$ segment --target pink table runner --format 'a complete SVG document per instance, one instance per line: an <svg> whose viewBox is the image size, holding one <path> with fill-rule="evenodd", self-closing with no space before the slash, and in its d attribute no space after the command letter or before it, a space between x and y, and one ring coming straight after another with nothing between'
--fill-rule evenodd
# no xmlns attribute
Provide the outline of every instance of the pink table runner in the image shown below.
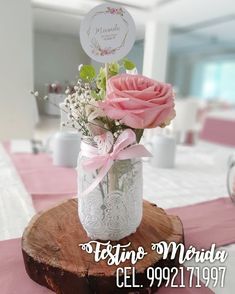
<svg viewBox="0 0 235 294"><path fill-rule="evenodd" d="M168 213L178 215L181 219L184 226L185 239L185 243L186 247L192 245L199 249L204 248L209 249L212 243L215 243L217 247L223 246L235 243L235 206L229 198L220 198L215 200L178 208L168 209Z"/></svg>
<svg viewBox="0 0 235 294"><path fill-rule="evenodd" d="M76 169L68 168L53 166L51 156L45 153L35 154L18 154L10 153L9 143L5 143L5 147L15 166L27 190L32 197L33 203L37 211L45 209L58 202L76 196L77 188Z"/></svg>
<svg viewBox="0 0 235 294"><path fill-rule="evenodd" d="M24 267L23 258L21 250L21 239L11 239L13 240L1 241L0 244L0 290L1 294L48 294L53 292L37 284L30 279L25 271Z"/></svg>

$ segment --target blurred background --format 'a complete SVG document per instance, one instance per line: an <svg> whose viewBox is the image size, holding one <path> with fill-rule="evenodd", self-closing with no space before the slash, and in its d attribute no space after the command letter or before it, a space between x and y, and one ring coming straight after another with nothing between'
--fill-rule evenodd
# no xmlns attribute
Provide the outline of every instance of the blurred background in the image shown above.
<svg viewBox="0 0 235 294"><path fill-rule="evenodd" d="M136 63L138 72L158 80L171 83L174 87L177 94L176 109L178 114L173 127L176 132L180 132L180 140L192 141L199 136L208 115L219 118L235 120L235 78L235 0L134 0L107 1L89 0L0 0L0 63L1 67L0 84L0 139L44 137L58 128L59 117L59 110L50 105L38 103L29 94L30 90L34 89L39 91L41 95L49 95L50 100L58 104L64 99L64 90L68 87L73 86L78 75L78 65L92 62L82 49L79 40L79 28L81 20L90 9L103 2L121 4L129 11L135 20L137 31L135 44L128 57Z"/></svg>

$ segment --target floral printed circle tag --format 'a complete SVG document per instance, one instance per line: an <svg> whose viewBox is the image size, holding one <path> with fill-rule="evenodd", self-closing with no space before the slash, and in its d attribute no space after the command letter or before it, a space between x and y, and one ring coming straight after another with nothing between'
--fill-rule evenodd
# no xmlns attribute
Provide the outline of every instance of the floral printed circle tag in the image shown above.
<svg viewBox="0 0 235 294"><path fill-rule="evenodd" d="M89 57L99 62L104 63L118 60L126 56L133 46L135 39L135 24L131 16L126 9L116 5L110 4L103 4L94 8L86 15L81 24L80 31L80 39L82 47Z"/></svg>

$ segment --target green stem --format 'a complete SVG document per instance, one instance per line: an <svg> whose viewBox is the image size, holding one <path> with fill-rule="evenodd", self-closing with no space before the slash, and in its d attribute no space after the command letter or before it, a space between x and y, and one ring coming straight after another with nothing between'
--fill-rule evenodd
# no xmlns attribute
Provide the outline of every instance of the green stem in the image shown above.
<svg viewBox="0 0 235 294"><path fill-rule="evenodd" d="M137 143L139 143L143 134L144 130L145 129L137 129L135 130Z"/></svg>

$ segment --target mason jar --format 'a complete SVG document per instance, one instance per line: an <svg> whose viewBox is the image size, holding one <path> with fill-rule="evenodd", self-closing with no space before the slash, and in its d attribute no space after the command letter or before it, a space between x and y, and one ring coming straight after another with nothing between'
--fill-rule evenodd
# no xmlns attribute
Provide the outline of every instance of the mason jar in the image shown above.
<svg viewBox="0 0 235 294"><path fill-rule="evenodd" d="M78 158L78 165L77 169L78 175L78 212L80 221L87 234L91 239L110 240L119 240L135 232L139 225L142 219L143 201L143 186L142 163L140 158L121 160L115 160L107 173L100 182L93 190L86 194L84 193L96 179L99 175L99 170L88 171L84 168L83 164L88 158L83 155L81 151ZM83 149L90 146L83 142Z"/></svg>
<svg viewBox="0 0 235 294"><path fill-rule="evenodd" d="M229 159L228 169L227 176L227 188L229 195L234 203L235 203L235 156L231 156Z"/></svg>

